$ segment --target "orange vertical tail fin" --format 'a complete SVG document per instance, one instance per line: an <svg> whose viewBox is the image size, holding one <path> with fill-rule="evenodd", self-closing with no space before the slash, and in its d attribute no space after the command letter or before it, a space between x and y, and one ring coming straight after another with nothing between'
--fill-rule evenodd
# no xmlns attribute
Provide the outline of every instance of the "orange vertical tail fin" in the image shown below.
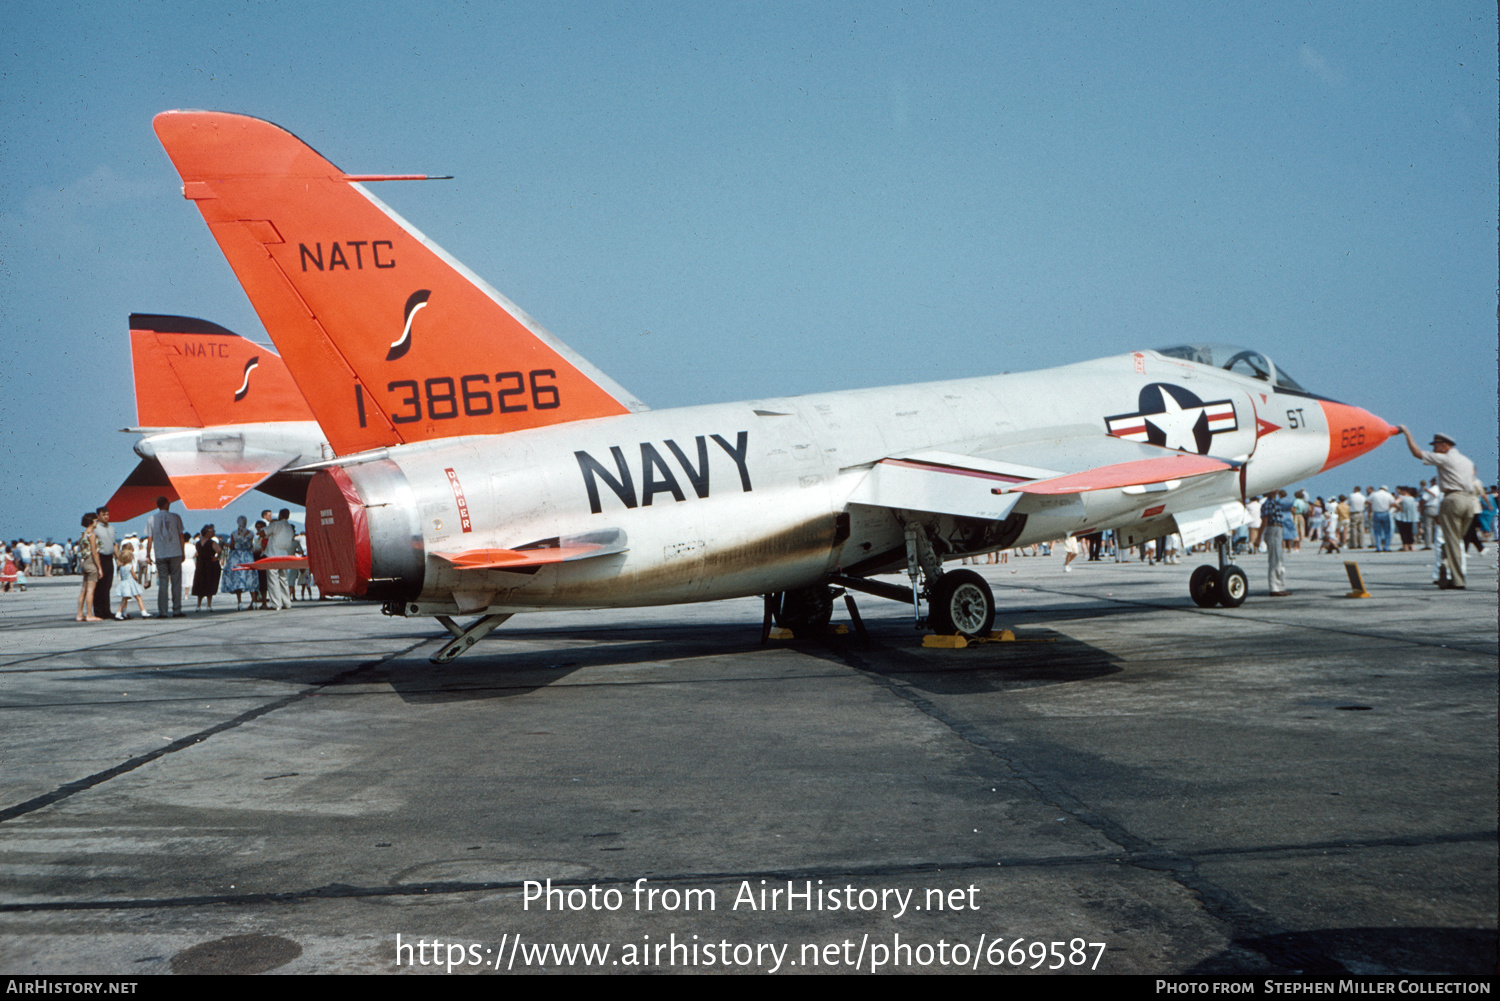
<svg viewBox="0 0 1500 1001"><path fill-rule="evenodd" d="M279 355L216 324L191 317L133 314L129 318L138 425L146 428L197 427L282 421L314 421L314 417Z"/></svg>
<svg viewBox="0 0 1500 1001"><path fill-rule="evenodd" d="M266 121L227 113L179 111L158 114L153 127L184 182L184 195L198 207L336 451L340 454L401 443L471 434L490 434L618 414L645 408L374 197L357 181L383 179L345 174L292 134Z"/></svg>

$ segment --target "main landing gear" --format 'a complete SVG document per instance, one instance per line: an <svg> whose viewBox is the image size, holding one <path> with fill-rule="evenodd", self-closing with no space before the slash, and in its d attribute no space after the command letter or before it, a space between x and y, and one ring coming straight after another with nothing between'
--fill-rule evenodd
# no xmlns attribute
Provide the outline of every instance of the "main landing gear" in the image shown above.
<svg viewBox="0 0 1500 1001"><path fill-rule="evenodd" d="M1237 566L1227 563L1227 539L1221 535L1217 540L1219 566L1205 565L1196 568L1190 578L1189 593L1196 605L1207 608L1217 605L1227 608L1236 608L1244 603L1248 594L1248 578L1244 571Z"/></svg>
<svg viewBox="0 0 1500 1001"><path fill-rule="evenodd" d="M913 521L905 525L905 535L911 593L917 628L925 625L939 635L960 635L970 639L988 636L993 626L995 609L993 593L987 581L975 571L961 569L945 572L924 527ZM927 600L929 613L924 623L920 611L922 598Z"/></svg>
<svg viewBox="0 0 1500 1001"><path fill-rule="evenodd" d="M828 631L832 616L834 598L842 596L855 629L863 642L868 643L868 634L853 597L846 588L822 584L804 588L765 595L761 642L764 646L770 636L773 622L797 637L821 635ZM863 582L852 582L859 588Z"/></svg>
<svg viewBox="0 0 1500 1001"><path fill-rule="evenodd" d="M768 640L773 622L800 636L820 634L828 628L834 598L842 594L857 632L864 636L864 627L849 591L857 591L912 605L916 629L929 628L939 635L981 638L990 636L995 618L995 601L990 585L980 574L964 568L943 572L941 562L922 526L914 522L906 525L909 588L873 579L833 575L830 579L837 588L822 584L806 588L766 595L761 642ZM921 613L924 600L929 608L926 618Z"/></svg>
<svg viewBox="0 0 1500 1001"><path fill-rule="evenodd" d="M989 636L996 616L992 590L984 578L974 571L959 569L943 573L930 587L928 624L938 635L962 635L968 638Z"/></svg>
<svg viewBox="0 0 1500 1001"><path fill-rule="evenodd" d="M834 589L826 585L817 585L767 596L768 609L776 624L791 631L796 635L812 635L826 631L832 616Z"/></svg>

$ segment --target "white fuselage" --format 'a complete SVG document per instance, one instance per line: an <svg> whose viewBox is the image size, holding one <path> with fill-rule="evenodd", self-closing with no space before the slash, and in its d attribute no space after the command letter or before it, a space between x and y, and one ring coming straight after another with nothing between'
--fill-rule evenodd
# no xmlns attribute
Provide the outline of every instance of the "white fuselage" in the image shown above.
<svg viewBox="0 0 1500 1001"><path fill-rule="evenodd" d="M449 439L391 449L380 465L397 467L405 482L363 500L369 506L408 508L413 539L425 559L420 593L407 604L411 613L637 606L709 600L795 589L857 566L873 573L882 555L903 565L903 522L934 516L851 502L851 496L878 460L932 450L964 456L1020 447L1034 466L1047 467L1048 442L1107 435L1105 418L1135 410L1142 387L1155 382L1185 387L1204 401L1229 401L1234 415L1213 435L1209 455L1246 465L1244 485L1237 470L1187 480L1168 493L1101 489L1072 499L1027 495L1014 510L1027 516L1020 535L1005 544L1020 545L1233 501L1298 479L1322 469L1328 452L1326 424L1316 398L1277 392L1265 381L1145 352L1020 374L645 412L492 436ZM623 532L626 551L537 568L531 573L457 568L434 554L516 546L602 531ZM361 465L353 456L345 469L359 484ZM1287 411L1300 411L1296 427L1288 427ZM1268 417L1278 430L1257 436Z"/></svg>

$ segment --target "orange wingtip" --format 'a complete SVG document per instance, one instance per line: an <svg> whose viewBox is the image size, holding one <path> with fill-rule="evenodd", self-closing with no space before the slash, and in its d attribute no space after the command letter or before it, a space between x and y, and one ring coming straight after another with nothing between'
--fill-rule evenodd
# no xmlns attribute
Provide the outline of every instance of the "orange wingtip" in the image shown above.
<svg viewBox="0 0 1500 1001"><path fill-rule="evenodd" d="M1206 456L1179 453L1173 455L1099 467L1081 472L996 490L994 492L1019 492L1044 495L1067 494L1144 485L1206 474L1232 468L1228 462Z"/></svg>
<svg viewBox="0 0 1500 1001"><path fill-rule="evenodd" d="M457 553L434 553L460 570L491 569L515 569L553 564L580 558L597 552L603 548L600 544L526 550L488 549L471 550Z"/></svg>

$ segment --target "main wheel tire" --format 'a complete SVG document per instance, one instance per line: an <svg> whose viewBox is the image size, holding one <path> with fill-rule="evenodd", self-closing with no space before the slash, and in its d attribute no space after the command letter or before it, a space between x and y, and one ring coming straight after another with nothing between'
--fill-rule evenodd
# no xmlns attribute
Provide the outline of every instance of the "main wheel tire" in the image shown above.
<svg viewBox="0 0 1500 1001"><path fill-rule="evenodd" d="M929 602L931 628L940 635L963 635L967 637L987 636L993 628L995 613L993 593L987 581L977 573L969 570L956 570L941 574L932 590Z"/></svg>
<svg viewBox="0 0 1500 1001"><path fill-rule="evenodd" d="M800 635L812 634L825 630L831 621L833 605L832 588L826 585L818 585L812 587L783 592L779 597L774 615L775 620L778 625Z"/></svg>
<svg viewBox="0 0 1500 1001"><path fill-rule="evenodd" d="M1194 603L1201 607L1212 607L1219 603L1220 577L1218 569L1210 565L1203 565L1195 569L1190 579L1189 591Z"/></svg>
<svg viewBox="0 0 1500 1001"><path fill-rule="evenodd" d="M1218 601L1224 608L1236 608L1244 603L1248 595L1248 577L1242 569L1230 564L1217 573Z"/></svg>

